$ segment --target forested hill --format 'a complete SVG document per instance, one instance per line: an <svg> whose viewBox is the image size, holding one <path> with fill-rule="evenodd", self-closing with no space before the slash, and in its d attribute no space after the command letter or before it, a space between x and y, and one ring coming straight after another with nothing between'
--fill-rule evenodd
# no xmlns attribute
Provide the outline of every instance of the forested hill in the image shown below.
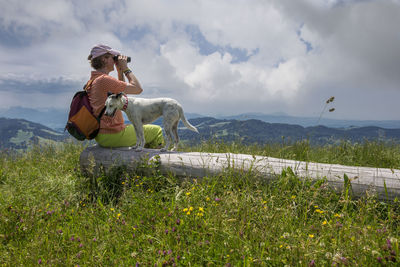
<svg viewBox="0 0 400 267"><path fill-rule="evenodd" d="M313 144L325 145L326 144L333 144L345 140L352 142L362 142L366 140L374 140L400 142L400 129L386 129L378 127L329 128L324 126L306 127L297 125L278 123L269 123L254 119L248 120L221 120L209 117L189 119L192 124L198 128L200 134L195 133L186 129L181 122L179 132L181 140L189 144L197 144L200 142L210 140L222 140L226 142L239 141L245 144L252 144L256 143L260 144L282 142L294 142L302 140L308 140ZM14 119L0 118L0 149L10 148L13 149L24 149L33 144L38 143L45 143L62 142L70 138L68 133L60 132L47 127L40 124L21 119ZM162 125L161 119L154 123Z"/></svg>
<svg viewBox="0 0 400 267"><path fill-rule="evenodd" d="M400 129L386 129L378 127L331 128L323 126L305 127L298 125L274 123L268 123L258 120L247 120L243 121L235 120L220 120L213 118L196 118L189 121L198 128L200 132L200 138L197 134L190 131L181 131L180 137L184 140L188 140L192 143L196 143L200 140L209 140L210 138L221 139L228 141L240 141L246 144L276 142L293 142L303 140L309 140L311 143L320 145L337 143L343 140L347 140L351 142L362 142L366 140L394 141L399 143L400 139Z"/></svg>
<svg viewBox="0 0 400 267"><path fill-rule="evenodd" d="M0 118L0 149L24 149L33 144L42 143L50 143L64 141L68 135L61 132L58 132L41 124L36 123L21 119L14 119Z"/></svg>

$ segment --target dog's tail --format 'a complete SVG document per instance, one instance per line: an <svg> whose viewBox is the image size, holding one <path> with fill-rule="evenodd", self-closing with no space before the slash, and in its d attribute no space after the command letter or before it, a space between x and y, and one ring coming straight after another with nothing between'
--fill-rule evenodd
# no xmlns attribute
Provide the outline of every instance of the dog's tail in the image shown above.
<svg viewBox="0 0 400 267"><path fill-rule="evenodd" d="M190 130L195 132L199 133L196 127L190 124L187 120L184 115L183 109L181 108L179 109L180 117L180 118L185 126Z"/></svg>

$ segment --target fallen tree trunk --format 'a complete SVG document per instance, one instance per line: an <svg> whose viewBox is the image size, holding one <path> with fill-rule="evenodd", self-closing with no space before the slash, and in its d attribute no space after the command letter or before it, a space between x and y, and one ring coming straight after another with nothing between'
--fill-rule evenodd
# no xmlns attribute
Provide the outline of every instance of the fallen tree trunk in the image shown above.
<svg viewBox="0 0 400 267"><path fill-rule="evenodd" d="M158 160L160 170L162 174L172 174L179 177L196 178L218 175L228 170L247 172L269 179L274 179L284 171L289 168L299 177L304 177L314 179L326 178L330 186L339 191L344 189L345 183L345 175L350 179L353 193L356 196L362 196L368 191L372 191L377 194L379 198L384 199L388 198L393 199L400 195L400 170L393 169L362 167L346 166L335 164L327 164L281 159L277 158L227 153L175 152L162 152L152 149L145 149L141 152L137 152L128 148L109 149L96 146L86 148L81 154L80 159L80 166L83 173L88 174L98 174L100 170L107 171L114 167L123 166L129 171L133 171L137 168L138 164L144 161L151 161Z"/></svg>

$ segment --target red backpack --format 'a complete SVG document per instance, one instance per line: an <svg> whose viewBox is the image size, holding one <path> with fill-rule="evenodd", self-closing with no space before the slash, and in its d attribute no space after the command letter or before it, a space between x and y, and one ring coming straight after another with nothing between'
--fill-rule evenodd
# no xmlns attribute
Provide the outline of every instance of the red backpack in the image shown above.
<svg viewBox="0 0 400 267"><path fill-rule="evenodd" d="M86 139L90 140L96 137L99 131L100 127L100 120L106 108L106 107L103 108L98 116L94 116L92 108L89 101L89 97L87 91L92 84L95 79L91 79L84 87L82 91L77 92L74 96L71 103L70 110L67 123L65 128L72 136L78 140L82 141Z"/></svg>

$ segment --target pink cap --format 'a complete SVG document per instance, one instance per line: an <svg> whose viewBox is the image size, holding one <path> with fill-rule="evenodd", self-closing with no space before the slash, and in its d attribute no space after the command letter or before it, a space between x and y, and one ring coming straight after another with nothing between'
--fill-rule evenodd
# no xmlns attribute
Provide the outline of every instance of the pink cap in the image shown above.
<svg viewBox="0 0 400 267"><path fill-rule="evenodd" d="M100 44L98 44L93 47L90 53L90 54L92 57L92 59L98 57L107 53L109 53L113 55L120 55L120 52L115 50L110 47L106 45Z"/></svg>

